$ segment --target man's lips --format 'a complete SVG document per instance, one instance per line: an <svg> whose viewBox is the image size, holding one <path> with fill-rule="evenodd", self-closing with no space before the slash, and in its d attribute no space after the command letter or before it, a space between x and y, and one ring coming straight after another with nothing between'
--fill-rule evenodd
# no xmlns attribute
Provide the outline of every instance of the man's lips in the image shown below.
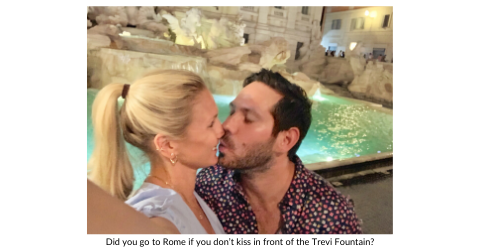
<svg viewBox="0 0 480 250"><path fill-rule="evenodd" d="M227 150L228 148L224 142L220 142L220 143L218 148L220 152L223 152Z"/></svg>

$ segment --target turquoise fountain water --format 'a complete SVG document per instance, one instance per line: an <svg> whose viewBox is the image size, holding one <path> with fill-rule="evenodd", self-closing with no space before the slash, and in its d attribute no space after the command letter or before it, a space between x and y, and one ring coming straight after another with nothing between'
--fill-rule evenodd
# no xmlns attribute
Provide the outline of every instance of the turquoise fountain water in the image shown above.
<svg viewBox="0 0 480 250"><path fill-rule="evenodd" d="M307 135L297 153L302 160L304 164L344 159L387 152L393 152L393 115L380 109L376 109L362 103L343 98L325 95L315 95L313 99L312 115L313 119ZM134 190L140 186L149 171L149 164L142 156L141 151L134 147L126 144L132 157L132 163L135 169L136 179ZM91 121L91 106L98 90L87 89L87 162L92 152L94 144L94 136ZM225 96L213 95L219 109L219 118L222 122L229 116L229 103L235 98L231 96ZM119 104L123 104L123 100L119 100Z"/></svg>

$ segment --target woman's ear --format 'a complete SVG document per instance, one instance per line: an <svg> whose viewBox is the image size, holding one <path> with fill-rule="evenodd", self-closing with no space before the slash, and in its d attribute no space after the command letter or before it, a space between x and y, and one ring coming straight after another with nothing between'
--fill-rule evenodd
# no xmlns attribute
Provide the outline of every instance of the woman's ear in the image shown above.
<svg viewBox="0 0 480 250"><path fill-rule="evenodd" d="M154 142L155 149L158 154L164 156L168 158L170 158L171 153L173 152L173 148L171 144L171 142L166 136L159 134L157 134L154 138L153 142Z"/></svg>

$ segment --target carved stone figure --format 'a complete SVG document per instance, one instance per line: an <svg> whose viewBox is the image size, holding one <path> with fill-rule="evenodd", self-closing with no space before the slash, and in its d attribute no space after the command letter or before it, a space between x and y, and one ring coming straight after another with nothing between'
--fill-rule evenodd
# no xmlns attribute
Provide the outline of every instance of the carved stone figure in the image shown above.
<svg viewBox="0 0 480 250"><path fill-rule="evenodd" d="M210 49L225 48L239 46L243 44L243 30L245 26L240 20L235 21L231 21L226 18L221 18L220 20L212 19L208 19L197 9L193 8L186 12L186 16L180 20L166 11L162 12L162 17L166 19L170 25L170 29L175 33L176 37L175 43L182 45L186 45L198 47L204 49Z"/></svg>

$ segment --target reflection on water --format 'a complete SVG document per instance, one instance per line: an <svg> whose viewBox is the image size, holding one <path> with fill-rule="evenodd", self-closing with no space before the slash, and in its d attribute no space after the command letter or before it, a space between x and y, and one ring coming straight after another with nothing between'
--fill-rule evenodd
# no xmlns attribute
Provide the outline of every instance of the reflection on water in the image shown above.
<svg viewBox="0 0 480 250"><path fill-rule="evenodd" d="M307 135L297 153L305 164L343 159L384 152L389 152L393 151L393 116L360 103L341 98L324 95L314 97L314 101L312 109L312 123ZM140 166L135 169L136 179L134 189L138 188L141 184L149 171L149 165L142 156L141 151L131 145L127 145L128 149L131 154L131 159L134 166ZM94 143L93 136L93 131L91 121L91 106L96 95L97 91L89 89L87 92L87 162L92 152ZM219 118L223 123L229 114L229 103L235 98L231 96L226 96L214 95L215 100L219 109Z"/></svg>

